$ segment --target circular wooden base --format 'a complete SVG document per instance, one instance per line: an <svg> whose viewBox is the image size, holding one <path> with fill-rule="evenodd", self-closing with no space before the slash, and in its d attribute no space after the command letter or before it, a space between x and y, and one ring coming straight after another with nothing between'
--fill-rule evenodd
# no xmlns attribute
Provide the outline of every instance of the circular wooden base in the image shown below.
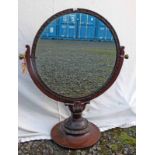
<svg viewBox="0 0 155 155"><path fill-rule="evenodd" d="M62 125L63 122L59 122L61 123L56 124L51 131L51 135L54 142L55 142L59 145L66 148L75 149L79 149L86 148L92 146L97 143L97 142L100 138L101 134L98 128L94 124L89 122L89 132L85 133L87 134L79 135L70 135L66 134L62 127L63 123Z"/></svg>

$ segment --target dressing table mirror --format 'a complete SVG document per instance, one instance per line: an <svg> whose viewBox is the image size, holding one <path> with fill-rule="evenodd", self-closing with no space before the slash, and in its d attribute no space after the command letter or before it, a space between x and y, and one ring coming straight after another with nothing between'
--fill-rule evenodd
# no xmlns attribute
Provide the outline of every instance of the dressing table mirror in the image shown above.
<svg viewBox="0 0 155 155"><path fill-rule="evenodd" d="M20 59L25 59L28 71L32 79L36 85L43 93L49 97L66 105L71 112L71 116L63 121L55 125L51 130L51 137L55 142L63 147L74 149L77 149L89 147L95 144L100 138L100 132L97 126L81 116L84 110L86 105L90 103L90 101L104 93L114 82L117 78L120 72L124 58L128 58L128 56L124 54L124 47L120 45L118 37L112 25L102 16L92 11L84 9L68 9L57 13L45 21L38 31L34 39L32 46L26 45L26 51L24 56L20 55Z"/></svg>

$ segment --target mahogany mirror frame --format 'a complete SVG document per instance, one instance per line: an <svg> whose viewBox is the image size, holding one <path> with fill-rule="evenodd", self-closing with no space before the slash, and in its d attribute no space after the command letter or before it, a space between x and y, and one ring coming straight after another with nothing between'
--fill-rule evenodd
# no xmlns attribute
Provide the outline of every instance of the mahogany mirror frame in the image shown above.
<svg viewBox="0 0 155 155"><path fill-rule="evenodd" d="M64 103L68 106L71 112L71 117L70 117L64 121L57 124L54 127L51 131L51 134L52 138L55 142L63 147L74 149L84 148L89 147L93 145L99 140L100 136L100 132L98 128L94 124L89 122L84 118L82 116L82 112L85 108L86 104L87 104L93 99L104 93L115 81L117 78L119 74L125 57L124 52L124 47L119 45L121 44L120 43L117 35L114 29L110 23L103 17L97 13L90 10L79 8L81 9L69 9L59 12L52 16L48 19L45 22L40 28L37 33L34 39L31 50L29 45L26 45L25 60L26 58L27 67L30 75L33 81L40 90L49 97L57 101ZM42 80L37 71L35 59L36 57L35 55L37 43L40 36L44 29L48 24L54 20L59 17L71 13L81 13L88 14L94 16L100 20L108 27L111 32L113 36L116 47L116 60L114 68L111 75L101 89L100 89L94 93L84 97L78 98L72 98L63 96L58 94L47 87Z"/></svg>

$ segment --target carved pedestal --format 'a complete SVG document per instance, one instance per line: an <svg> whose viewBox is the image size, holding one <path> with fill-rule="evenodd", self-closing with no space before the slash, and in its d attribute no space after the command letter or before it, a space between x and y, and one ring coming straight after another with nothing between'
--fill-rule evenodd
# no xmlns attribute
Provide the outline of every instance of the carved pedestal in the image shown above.
<svg viewBox="0 0 155 155"><path fill-rule="evenodd" d="M98 128L92 123L91 123L86 119L82 117L82 111L84 110L87 103L84 103L76 102L73 104L67 104L71 112L71 116L65 120L55 125L52 130L51 133L52 138L55 142L63 147L74 149L79 149L89 147L95 144L100 138L100 132Z"/></svg>

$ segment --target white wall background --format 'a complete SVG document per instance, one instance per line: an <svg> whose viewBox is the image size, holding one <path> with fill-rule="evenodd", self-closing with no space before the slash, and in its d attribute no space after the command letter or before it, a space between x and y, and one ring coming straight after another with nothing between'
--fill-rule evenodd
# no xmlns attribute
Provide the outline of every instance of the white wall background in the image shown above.
<svg viewBox="0 0 155 155"><path fill-rule="evenodd" d="M135 22L136 15L135 14L135 0L116 0L118 1L110 0L32 0L20 0L19 3L19 53L25 52L25 45L28 44L31 46L36 33L42 24L44 22L51 16L56 13L65 9L74 8L83 8L92 10L102 15L112 24L118 35L121 45L125 46L125 50L129 55L129 59L125 61L119 77L109 90L99 97L93 100L90 105L88 105L84 113L84 117L86 117L91 121L97 125L100 129L102 131L119 126L129 126L135 124L135 59L135 33L136 29ZM63 104L57 102L52 100L43 94L34 84L28 73L26 76L22 75L21 70L21 62L19 62L19 141L25 141L33 139L37 139L50 138L50 131L53 126L59 121L69 116L69 112Z"/></svg>

